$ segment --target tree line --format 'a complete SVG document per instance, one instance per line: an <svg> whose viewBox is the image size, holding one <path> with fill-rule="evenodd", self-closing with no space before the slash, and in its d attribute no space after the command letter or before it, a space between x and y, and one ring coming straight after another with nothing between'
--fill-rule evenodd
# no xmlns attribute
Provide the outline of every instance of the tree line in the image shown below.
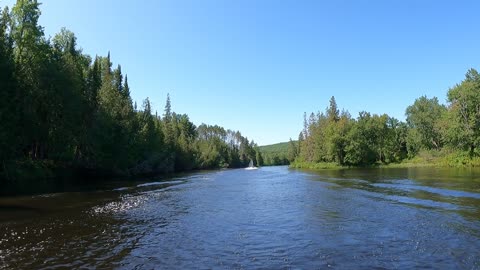
<svg viewBox="0 0 480 270"><path fill-rule="evenodd" d="M263 166L272 166L289 165L291 161L295 158L292 155L291 149L296 149L296 147L290 148L291 144L296 144L296 142L290 141L291 142L286 142L269 145L261 146L258 148L262 154L263 160Z"/></svg>
<svg viewBox="0 0 480 270"><path fill-rule="evenodd" d="M432 157L448 157L454 159L451 165L468 165L473 158L480 157L480 74L474 69L469 69L464 80L448 90L446 105L440 104L437 97L430 98L422 96L406 109L406 123L385 114L379 115L364 111L359 113L358 117L354 118L345 110L339 110L334 96L330 100L330 104L324 112L313 113L308 116L304 113L304 127L298 138L298 144L292 143L289 152L291 161L295 160L298 166L310 163L333 163L344 166L360 166L395 163L413 159L427 152Z"/></svg>
<svg viewBox="0 0 480 270"><path fill-rule="evenodd" d="M236 132L217 126L201 125L196 127L186 114L178 114L172 111L170 99L167 95L165 110L161 116L153 112L148 97L138 109L136 102L132 102L127 75L122 73L121 66L112 67L110 52L106 57L85 55L78 46L75 34L64 28L52 38L45 38L44 30L38 23L41 12L38 0L18 0L11 10L7 7L0 10L0 177L9 178L15 170L33 162L120 174L138 174L170 172L197 169L247 166L251 158L256 162L262 158L256 150L256 144Z"/></svg>

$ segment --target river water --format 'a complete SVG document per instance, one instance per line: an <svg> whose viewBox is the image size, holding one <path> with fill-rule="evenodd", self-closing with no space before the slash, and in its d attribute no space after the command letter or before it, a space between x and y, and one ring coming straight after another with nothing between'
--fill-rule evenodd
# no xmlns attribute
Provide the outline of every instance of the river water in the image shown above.
<svg viewBox="0 0 480 270"><path fill-rule="evenodd" d="M18 197L5 197L0 199L0 269L48 269L63 268L102 269L285 269L413 269L480 269L480 170L438 169L384 169L338 170L315 172L291 170L286 167L266 167L255 171L229 170L197 173L147 181L110 182L98 187L84 189L80 186L68 192Z"/></svg>

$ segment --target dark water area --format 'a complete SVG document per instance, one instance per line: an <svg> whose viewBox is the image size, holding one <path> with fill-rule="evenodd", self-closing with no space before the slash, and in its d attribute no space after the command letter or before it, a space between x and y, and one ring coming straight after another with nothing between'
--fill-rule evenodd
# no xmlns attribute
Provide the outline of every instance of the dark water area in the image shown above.
<svg viewBox="0 0 480 270"><path fill-rule="evenodd" d="M257 170L228 170L198 173L148 181L119 181L92 187L42 195L0 198L0 269L53 269L57 268L108 269L348 269L480 269L480 169L436 169L432 168L339 170L316 172L290 170L286 167L268 167Z"/></svg>

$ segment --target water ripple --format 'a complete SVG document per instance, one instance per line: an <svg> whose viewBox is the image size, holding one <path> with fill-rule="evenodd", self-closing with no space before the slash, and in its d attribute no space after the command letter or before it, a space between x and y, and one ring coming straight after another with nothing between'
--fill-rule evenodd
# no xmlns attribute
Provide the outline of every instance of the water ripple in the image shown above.
<svg viewBox="0 0 480 270"><path fill-rule="evenodd" d="M72 193L0 200L5 206L0 214L10 219L0 222L0 269L50 269L54 268L101 269L296 269L412 269L423 268L446 269L478 269L480 265L480 202L476 184L439 181L435 171L424 174L409 170L378 170L308 173L281 168L262 168L256 171L233 170L185 175L163 181L123 183L104 191Z"/></svg>

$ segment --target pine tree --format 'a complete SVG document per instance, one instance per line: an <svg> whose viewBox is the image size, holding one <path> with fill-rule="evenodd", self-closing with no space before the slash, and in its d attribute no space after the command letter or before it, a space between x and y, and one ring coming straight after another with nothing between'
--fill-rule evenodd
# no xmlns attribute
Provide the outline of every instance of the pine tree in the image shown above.
<svg viewBox="0 0 480 270"><path fill-rule="evenodd" d="M327 116L330 121L337 122L339 119L339 110L334 96L332 96L329 102L330 105L329 106L327 109Z"/></svg>
<svg viewBox="0 0 480 270"><path fill-rule="evenodd" d="M303 117L303 137L306 138L307 138L309 134L308 133L309 127L307 119L307 115L305 111Z"/></svg>
<svg viewBox="0 0 480 270"><path fill-rule="evenodd" d="M257 149L259 148L255 149L256 153L256 161L257 161L256 165L259 166L263 166L264 164L263 156L259 149Z"/></svg>
<svg viewBox="0 0 480 270"><path fill-rule="evenodd" d="M165 107L164 120L164 121L168 123L171 122L172 118L171 105L170 97L168 93Z"/></svg>
<svg viewBox="0 0 480 270"><path fill-rule="evenodd" d="M37 0L20 0L22 1L17 1L12 10L12 33L15 44L16 63L24 63L32 57L35 57L38 50L38 45L44 35L43 28L37 23L41 14L39 7L40 5ZM29 64L34 64L30 62Z"/></svg>
<svg viewBox="0 0 480 270"><path fill-rule="evenodd" d="M125 75L125 79L122 93L124 97L130 97L130 90L128 82L128 77L129 76ZM136 105L136 102L135 103Z"/></svg>
<svg viewBox="0 0 480 270"><path fill-rule="evenodd" d="M174 133L175 131L173 125L174 125L173 121L173 117L171 109L171 103L169 94L167 94L166 104L165 107L163 120L164 122L164 131L166 142L168 147L173 147L174 143L174 138L175 134Z"/></svg>
<svg viewBox="0 0 480 270"><path fill-rule="evenodd" d="M99 92L102 84L102 80L100 58L96 56L93 63L87 68L84 91L84 98L86 105L83 111L82 121L83 123L83 135L80 140L78 148L76 149L75 160L78 162L85 162L83 163L93 162L94 157L98 154L99 150L96 147L98 140L95 136L95 132L99 129L99 115L100 117L99 108Z"/></svg>
<svg viewBox="0 0 480 270"><path fill-rule="evenodd" d="M14 74L15 68L13 58L13 50L9 34L7 30L10 19L8 8L2 11L0 8L1 17L0 18L0 121L2 128L0 128L0 172L2 171L4 162L8 159L15 156L15 149L19 142L17 126L19 109L18 104L18 99Z"/></svg>
<svg viewBox="0 0 480 270"><path fill-rule="evenodd" d="M12 10L11 23L11 34L14 46L14 52L17 82L17 93L20 98L17 105L21 108L18 115L22 126L21 135L24 139L24 145L18 146L26 151L31 159L42 159L47 156L48 140L50 128L48 123L52 123L51 117L56 114L50 110L55 103L57 96L55 96L57 86L54 82L58 73L56 63L47 57L52 54L51 48L44 38L43 28L37 23L40 16L39 3L35 0L24 0L22 1L17 1Z"/></svg>
<svg viewBox="0 0 480 270"><path fill-rule="evenodd" d="M113 72L113 83L116 90L123 95L123 77L120 64L118 65L116 69Z"/></svg>
<svg viewBox="0 0 480 270"><path fill-rule="evenodd" d="M294 162L298 155L298 147L296 143L290 138L288 148L288 158L289 162Z"/></svg>
<svg viewBox="0 0 480 270"><path fill-rule="evenodd" d="M171 109L171 103L169 94L167 94L167 98L165 107L165 111L163 119L163 132L165 140L165 147L167 154L166 162L170 167L172 171L175 167L176 151L175 129L173 119L173 115Z"/></svg>

